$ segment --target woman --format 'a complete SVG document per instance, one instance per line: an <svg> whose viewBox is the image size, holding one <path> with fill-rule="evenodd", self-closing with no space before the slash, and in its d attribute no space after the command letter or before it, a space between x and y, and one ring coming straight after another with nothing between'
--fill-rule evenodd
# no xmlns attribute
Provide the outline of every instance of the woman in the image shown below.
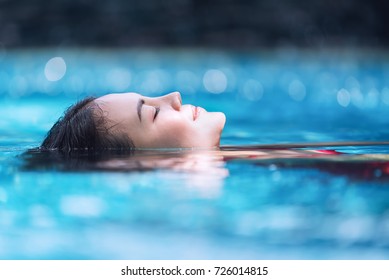
<svg viewBox="0 0 389 280"><path fill-rule="evenodd" d="M63 116L54 124L41 145L41 149L75 150L82 149L102 150L111 149L156 148L207 148L219 146L220 138L225 122L225 115L219 111L211 113L202 108L189 105L182 105L182 100L179 92L173 92L163 96L154 98L146 97L136 93L109 94L98 98L86 98L68 109Z"/></svg>

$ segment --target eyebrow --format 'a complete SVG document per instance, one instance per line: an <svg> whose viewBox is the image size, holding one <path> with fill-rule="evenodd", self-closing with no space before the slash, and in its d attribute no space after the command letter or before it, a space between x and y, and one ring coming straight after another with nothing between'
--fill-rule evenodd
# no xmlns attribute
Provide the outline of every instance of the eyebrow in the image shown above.
<svg viewBox="0 0 389 280"><path fill-rule="evenodd" d="M142 107L145 102L143 99L139 99L137 105L137 112L140 123L141 121L141 111Z"/></svg>

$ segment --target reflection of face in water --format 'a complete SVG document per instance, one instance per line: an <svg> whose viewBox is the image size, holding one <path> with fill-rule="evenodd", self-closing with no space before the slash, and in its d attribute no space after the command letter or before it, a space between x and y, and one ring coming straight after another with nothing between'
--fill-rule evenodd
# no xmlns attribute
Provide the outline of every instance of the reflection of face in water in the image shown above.
<svg viewBox="0 0 389 280"><path fill-rule="evenodd" d="M146 151L142 151L134 154L128 157L114 158L100 161L95 164L103 170L149 170L166 169L176 171L194 173L204 173L223 176L228 176L228 171L225 167L224 157L217 151L209 151L191 151L161 152L163 151L149 153Z"/></svg>
<svg viewBox="0 0 389 280"><path fill-rule="evenodd" d="M152 153L148 153L143 151L127 157L103 160L97 164L98 168L104 170L121 170L126 171L137 170L141 171L154 170L164 171L156 173L156 175L173 182L177 180L174 184L181 189L190 189L202 197L211 198L218 197L224 185L224 179L229 176L229 172L225 165L223 157L216 151L191 151L163 153L164 152Z"/></svg>
<svg viewBox="0 0 389 280"><path fill-rule="evenodd" d="M230 167L239 165L239 170L243 172L249 165L251 170L257 167L255 176L268 176L282 169L290 170L295 169L310 170L315 169L322 172L337 174L357 180L389 181L389 158L387 154L350 154L338 152L331 150L303 150L290 148L274 149L247 148L239 147L223 147L219 149L186 150L181 149L161 150L145 150L128 152L115 150L95 153L85 151L68 153L56 150L52 151L38 150L26 152L23 156L21 170L44 171L49 170L86 172L95 171L127 173L132 172L146 172L151 171L156 176L166 176L170 185L170 178L178 188L194 188L205 196L210 197L217 196L231 172L232 176L244 176ZM278 173L277 178L281 179L282 174Z"/></svg>
<svg viewBox="0 0 389 280"><path fill-rule="evenodd" d="M215 147L219 145L221 133L225 123L225 115L220 112L208 112L203 108L190 105L182 105L181 96L177 91L163 96L154 98L146 97L135 93L115 94L111 94L100 97L94 101L102 110L104 115L108 121L108 125L113 127L112 133L125 134L131 139L136 148L180 148L203 147Z"/></svg>
<svg viewBox="0 0 389 280"><path fill-rule="evenodd" d="M91 172L109 172L125 174L143 172L152 172L153 176L159 177L173 181L176 187L187 189L192 189L199 195L210 198L218 196L224 184L224 180L229 174L226 164L222 155L220 155L218 150L185 150L179 149L173 150L125 150L121 151L113 150L101 151L97 153L85 151L74 151L70 153L58 150L45 150L33 149L26 152L22 155L21 170L34 171L44 171L81 172L87 175Z"/></svg>

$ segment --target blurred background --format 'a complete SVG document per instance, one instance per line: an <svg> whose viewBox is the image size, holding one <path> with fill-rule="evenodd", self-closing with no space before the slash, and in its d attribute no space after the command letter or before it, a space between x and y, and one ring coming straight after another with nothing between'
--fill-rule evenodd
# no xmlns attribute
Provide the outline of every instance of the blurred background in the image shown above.
<svg viewBox="0 0 389 280"><path fill-rule="evenodd" d="M154 96L178 90L183 96L184 102L199 105L211 110L225 111L228 118L224 143L241 143L342 140L365 140L388 139L387 123L389 102L388 29L388 3L384 1L340 0L335 2L322 0L308 1L280 0L213 1L193 0L94 1L55 0L48 2L41 0L0 0L0 97L3 103L2 127L6 135L17 124L23 127L36 128L39 140L69 104L88 95L101 95L111 92L125 92L132 91ZM253 126L260 129L260 134L254 134ZM313 136L318 127L321 136ZM240 123L249 124L245 129ZM39 109L31 105L38 103ZM255 112L248 117L247 112ZM302 130L311 132L305 135ZM380 129L371 130L375 126Z"/></svg>
<svg viewBox="0 0 389 280"><path fill-rule="evenodd" d="M48 2L43 0L0 0L0 41L3 48L49 47L140 47L211 47L227 49L239 49L265 47L367 47L387 47L389 42L387 13L389 5L386 1L375 0L371 1L351 0L328 1L324 0L307 1L287 0L272 1L268 0L216 0L212 1L200 0L169 0L163 1L155 0L133 1L122 0L102 1L80 0L53 0Z"/></svg>
<svg viewBox="0 0 389 280"><path fill-rule="evenodd" d="M132 91L151 96L159 95L178 90L183 96L184 102L199 105L211 110L225 111L228 118L224 143L242 143L339 140L365 140L388 139L387 123L389 102L388 29L388 3L384 1L340 0L334 2L322 0L308 1L281 0L211 1L195 0L91 1L55 0L48 2L41 0L0 0L0 97L3 103L2 127L6 135L16 124L36 130L39 139L68 105L88 95L101 95L111 92L125 92ZM253 133L260 128L261 134ZM246 112L256 112L249 116ZM247 124L246 128L239 123ZM371 130L375 126L380 129Z"/></svg>

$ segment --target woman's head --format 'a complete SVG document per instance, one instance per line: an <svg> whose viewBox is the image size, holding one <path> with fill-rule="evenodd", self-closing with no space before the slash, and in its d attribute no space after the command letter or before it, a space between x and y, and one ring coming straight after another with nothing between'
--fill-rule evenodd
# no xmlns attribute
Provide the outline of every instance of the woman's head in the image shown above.
<svg viewBox="0 0 389 280"><path fill-rule="evenodd" d="M106 120L103 116L104 113L95 105L96 98L92 97L88 97L72 106L67 109L62 117L58 119L58 120L49 131L41 145L41 148L46 149L53 149L69 151L78 149L82 150L89 149L94 150L113 149L111 148L122 149L133 148L133 144L129 138L125 135L120 135L112 134L106 124Z"/></svg>
<svg viewBox="0 0 389 280"><path fill-rule="evenodd" d="M189 105L182 105L181 96L177 91L163 96L154 98L146 97L136 93L109 94L95 99L90 98L80 102L70 108L60 120L55 124L42 144L43 148L71 149L80 148L96 149L151 148L181 148L204 147L214 147L219 145L221 133L225 123L225 117L223 113L210 113L202 108Z"/></svg>

